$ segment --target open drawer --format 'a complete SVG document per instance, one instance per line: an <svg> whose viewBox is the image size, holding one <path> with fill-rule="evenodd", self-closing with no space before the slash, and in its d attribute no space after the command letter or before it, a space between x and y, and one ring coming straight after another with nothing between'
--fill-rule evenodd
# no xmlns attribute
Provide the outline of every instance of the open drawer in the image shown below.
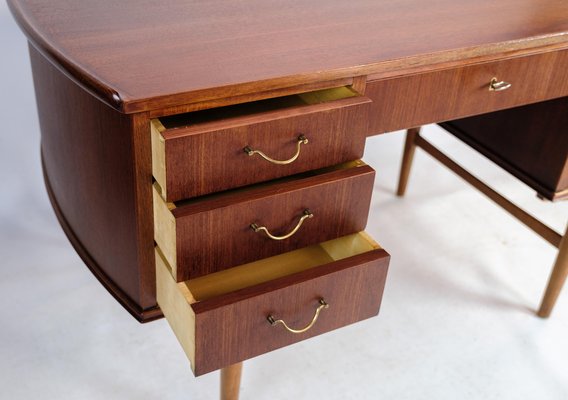
<svg viewBox="0 0 568 400"><path fill-rule="evenodd" d="M361 231L366 227L375 171L360 160L320 170L312 171L264 183L175 203L165 203L154 185L154 237L177 282L184 281L275 255Z"/></svg>
<svg viewBox="0 0 568 400"><path fill-rule="evenodd" d="M180 283L176 283L158 247L156 250L156 271L158 303L191 362L192 370L196 376L218 369L376 315L380 307L390 256L363 232L354 234Z"/></svg>
<svg viewBox="0 0 568 400"><path fill-rule="evenodd" d="M348 87L334 88L200 111L156 119L151 121L152 143L152 163L153 175L161 189L160 193L166 201L171 202L251 184L337 164L360 158L363 153L367 129L367 113L370 100Z"/></svg>

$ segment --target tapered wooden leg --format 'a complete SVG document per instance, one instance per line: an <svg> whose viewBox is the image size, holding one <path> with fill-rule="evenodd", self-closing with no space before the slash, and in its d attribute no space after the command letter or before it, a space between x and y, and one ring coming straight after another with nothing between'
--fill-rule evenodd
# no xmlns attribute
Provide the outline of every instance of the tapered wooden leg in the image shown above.
<svg viewBox="0 0 568 400"><path fill-rule="evenodd" d="M568 275L568 226L559 246L559 252L556 259L540 308L537 314L540 317L545 318L549 317L564 284Z"/></svg>
<svg viewBox="0 0 568 400"><path fill-rule="evenodd" d="M242 362L221 369L220 390L221 394L220 399L223 400L239 400L239 393L242 370Z"/></svg>
<svg viewBox="0 0 568 400"><path fill-rule="evenodd" d="M420 127L407 130L403 156L400 172L399 182L397 192L397 196L404 196L406 189L410 173L416 147L415 140L420 131Z"/></svg>

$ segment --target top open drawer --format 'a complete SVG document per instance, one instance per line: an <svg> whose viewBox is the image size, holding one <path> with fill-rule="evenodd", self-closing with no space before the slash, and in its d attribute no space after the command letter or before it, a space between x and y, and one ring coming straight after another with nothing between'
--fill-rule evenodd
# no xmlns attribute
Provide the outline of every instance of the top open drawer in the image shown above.
<svg viewBox="0 0 568 400"><path fill-rule="evenodd" d="M372 102L347 86L195 112L152 120L151 125L152 134L153 174L160 187L162 196L166 201L171 202L259 182L357 159L363 155L367 126L367 106Z"/></svg>

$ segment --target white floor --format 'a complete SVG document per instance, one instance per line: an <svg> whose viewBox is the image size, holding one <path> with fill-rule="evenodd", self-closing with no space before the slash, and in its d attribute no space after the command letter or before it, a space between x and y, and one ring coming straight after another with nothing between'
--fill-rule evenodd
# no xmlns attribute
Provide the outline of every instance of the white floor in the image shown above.
<svg viewBox="0 0 568 400"><path fill-rule="evenodd" d="M368 231L393 255L380 317L245 362L241 399L515 399L568 400L568 289L563 292L552 318L546 321L533 317L555 256L554 249L425 155L418 153L407 197L401 200L394 195L403 137L400 132L369 139L365 160L377 170ZM0 271L0 399L215 399L218 394L218 372L194 379L181 349L164 319L142 326L129 316L98 283L71 248L52 212L44 190L39 163L39 136L25 40L0 2L0 118L3 128L0 137L0 252L2 263ZM568 204L550 204L536 200L534 193L434 127L429 127L426 134L516 201L562 232L568 215Z"/></svg>

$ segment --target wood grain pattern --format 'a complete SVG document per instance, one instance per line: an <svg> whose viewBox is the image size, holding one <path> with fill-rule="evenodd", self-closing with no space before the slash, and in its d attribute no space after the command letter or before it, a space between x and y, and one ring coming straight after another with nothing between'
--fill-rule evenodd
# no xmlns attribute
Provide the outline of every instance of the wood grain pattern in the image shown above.
<svg viewBox="0 0 568 400"><path fill-rule="evenodd" d="M155 239L172 268L174 277L179 282L309 245L364 230L367 220L374 179L374 171L368 166L354 163L342 169L307 174L296 178L239 191L201 198L191 202L181 202L170 212L156 192L155 197L156 211L161 210L156 222ZM278 241L270 239L262 232L254 232L249 225L253 223L265 226L275 235L282 235L291 231L307 208L315 217L306 220L293 237Z"/></svg>
<svg viewBox="0 0 568 400"><path fill-rule="evenodd" d="M383 250L376 250L369 253L342 260L289 277L217 299L214 303L202 302L193 305L196 315L196 331L199 332L196 338L196 376L300 341L376 315L378 314L386 277L388 262L388 254ZM312 319L319 298L324 298L330 305L329 309L322 313L316 325L304 334L294 335L278 326L270 326L266 319L271 314L283 319L293 326L303 326Z"/></svg>
<svg viewBox="0 0 568 400"><path fill-rule="evenodd" d="M482 64L467 67L384 80L371 81L367 82L366 95L373 100L369 125L369 134L380 133L475 115L565 96L568 96L568 51L561 51ZM512 87L502 92L491 92L487 89L493 76L512 83Z"/></svg>
<svg viewBox="0 0 568 400"><path fill-rule="evenodd" d="M537 191L540 196L551 200L568 198L568 96L555 100L448 122L440 125Z"/></svg>
<svg viewBox="0 0 568 400"><path fill-rule="evenodd" d="M45 166L42 159L43 175L47 193L55 214L63 230L71 244L80 257L95 277L122 306L135 318L142 323L149 322L163 317L162 311L157 305L144 309L141 308L139 302L134 300L125 293L119 282L114 282L93 257L88 253L83 244L77 237L68 223L54 195L49 178L46 173ZM154 276L153 272L150 276ZM153 296L152 292L149 296Z"/></svg>
<svg viewBox="0 0 568 400"><path fill-rule="evenodd" d="M45 177L52 202L65 232L85 262L96 276L127 310L140 320L149 320L160 316L155 300L155 283L153 263L153 234L151 208L151 175L149 121L143 114L132 116L121 114L96 99L69 80L32 47L30 50L41 130L41 145Z"/></svg>
<svg viewBox="0 0 568 400"><path fill-rule="evenodd" d="M345 258L315 266L302 271L200 301L191 296L185 300L185 304L192 303L191 308L195 314L195 326L188 320L186 324L171 324L178 338L195 334L195 358L191 359L194 372L197 376L320 334L373 316L378 313L384 287L390 255L381 249L373 249L371 244L371 249ZM330 304L330 308L323 311L313 328L302 334L294 335L278 326L271 326L266 318L271 314L283 319L295 326L304 325L312 319L319 298L323 298ZM176 284L166 266L158 262L157 278L168 282L170 291L174 285L181 289L185 283ZM168 320L175 312L173 307L179 306L160 300L167 295L159 287L158 294L159 302Z"/></svg>
<svg viewBox="0 0 568 400"><path fill-rule="evenodd" d="M370 100L357 96L334 101L316 104L286 107L282 103L291 99L244 105L245 111L241 107L227 109L209 110L205 113L184 115L159 120L165 128L154 141L160 144L164 152L165 172L161 171L159 166L154 166L155 176L167 201L175 201L256 183L357 159L362 157L367 129L366 115ZM286 160L296 153L299 135L304 135L310 142L301 146L299 158L288 165L275 165L257 155L249 156L243 150L245 146L262 151L272 158ZM271 111L260 112L262 106ZM153 128L155 137L160 129ZM162 156L154 158L157 164ZM344 88L352 97L353 92Z"/></svg>
<svg viewBox="0 0 568 400"><path fill-rule="evenodd" d="M63 71L101 99L116 108L129 113L173 106L324 81L372 74L382 77L407 71L442 69L456 61L463 63L499 58L506 54L518 54L568 46L568 5L565 0L477 0L474 6L467 0L398 0L356 0L348 2L340 0L289 1L267 0L196 2L180 0L83 1L55 0L46 5L43 0L9 0L10 9L30 40Z"/></svg>

